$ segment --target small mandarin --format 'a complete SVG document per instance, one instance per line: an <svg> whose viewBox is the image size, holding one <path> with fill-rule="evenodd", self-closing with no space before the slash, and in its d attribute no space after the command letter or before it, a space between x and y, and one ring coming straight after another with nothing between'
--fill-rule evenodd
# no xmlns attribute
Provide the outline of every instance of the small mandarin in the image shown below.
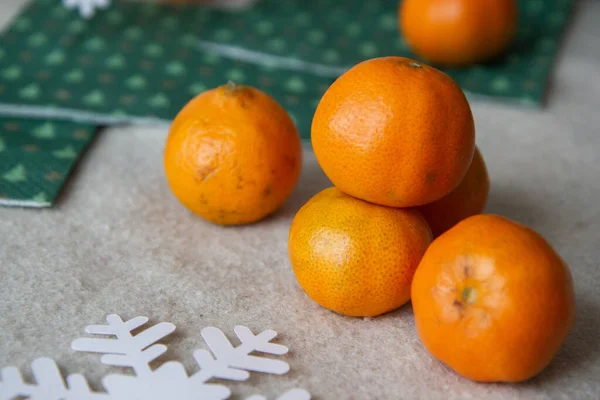
<svg viewBox="0 0 600 400"><path fill-rule="evenodd" d="M329 188L319 193L303 206L293 220L290 232L288 246L290 261L298 282L312 300L326 308L348 316L376 316L398 308L410 300L410 285L415 269L432 238L429 228L420 213L413 209L396 209L373 204L348 196L336 188Z"/></svg>
<svg viewBox="0 0 600 400"><path fill-rule="evenodd" d="M485 163L480 151L476 148L473 160L463 180L456 189L441 199L418 208L428 222L434 236L437 237L455 225L462 220L466 218L483 212L486 204L490 187L489 177Z"/></svg>
<svg viewBox="0 0 600 400"><path fill-rule="evenodd" d="M394 207L413 207L436 201L456 188L465 175L473 157L475 138L474 122L470 107L460 87L447 75L436 69L410 59L399 57L387 57L369 60L356 65L336 80L326 92L318 106L313 120L311 136L315 154L324 172L339 189L352 196L377 204Z"/></svg>
<svg viewBox="0 0 600 400"><path fill-rule="evenodd" d="M528 228L505 218L493 215L476 215L462 221L434 241L425 254L415 274L411 289L413 309L418 333L426 349L435 357L455 370L459 374L472 380L484 382L517 382L526 380L536 375L549 364L569 333L574 321L575 309L574 290L570 271L561 258L539 234Z"/></svg>
<svg viewBox="0 0 600 400"><path fill-rule="evenodd" d="M286 200L296 185L301 169L302 152L299 135L292 121L286 112L276 101L260 90L247 86L230 83L212 90L206 91L190 101L179 113L172 124L164 152L164 164L167 180L175 196L192 212L212 222L225 225L244 224L260 220L280 207Z"/></svg>
<svg viewBox="0 0 600 400"><path fill-rule="evenodd" d="M421 57L435 64L451 66L464 66L487 61L501 54L513 40L517 25L517 9L516 0L404 0L400 3L399 20L400 28L411 49Z"/></svg>

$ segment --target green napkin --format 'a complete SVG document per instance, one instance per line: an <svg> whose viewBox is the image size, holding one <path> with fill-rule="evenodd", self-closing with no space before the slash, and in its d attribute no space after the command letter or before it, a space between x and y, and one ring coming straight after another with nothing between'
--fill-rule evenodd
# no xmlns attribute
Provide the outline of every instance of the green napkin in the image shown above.
<svg viewBox="0 0 600 400"><path fill-rule="evenodd" d="M200 51L197 39L213 29L218 37L219 25L233 23L223 19L238 19L239 15L213 11L197 6L178 7L122 2L117 2L108 10L99 12L90 20L82 20L75 11L69 11L53 0L39 0L33 2L14 22L0 41L3 52L0 58L0 114L60 119L73 119L98 124L169 122L190 98L202 91L225 83L230 80L259 87L272 95L285 106L297 123L304 136L308 137L310 122L317 102L333 80L298 71L294 72L269 66L251 64Z"/></svg>
<svg viewBox="0 0 600 400"><path fill-rule="evenodd" d="M93 139L95 134L95 126L78 123L7 118L1 118L0 123L0 205L35 207L47 207L53 204L67 178L71 172L78 159Z"/></svg>

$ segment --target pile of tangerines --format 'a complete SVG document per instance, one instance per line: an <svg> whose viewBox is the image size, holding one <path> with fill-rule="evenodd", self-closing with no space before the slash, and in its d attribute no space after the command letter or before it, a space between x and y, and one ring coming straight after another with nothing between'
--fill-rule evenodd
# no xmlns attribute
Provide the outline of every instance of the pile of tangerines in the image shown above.
<svg viewBox="0 0 600 400"><path fill-rule="evenodd" d="M316 195L298 213L292 223L289 239L289 254L292 266L300 285L312 299L324 307L348 316L375 316L394 310L411 300L418 333L425 347L436 357L464 376L477 381L523 381L539 373L551 360L568 334L574 318L573 286L568 268L547 242L533 230L500 216L482 215L489 189L488 174L481 154L475 146L475 128L470 106L458 85L446 74L420 62L400 57L387 57L363 62L342 75L328 90L318 106L312 125L312 143L317 160L335 186Z"/></svg>
<svg viewBox="0 0 600 400"><path fill-rule="evenodd" d="M411 301L419 337L430 353L462 375L475 381L523 381L537 374L548 365L564 341L574 321L574 293L569 268L547 242L531 229L500 216L483 214L490 186L485 163L475 144L475 129L471 108L460 87L445 73L420 62L396 56L363 61L338 78L325 94L317 108L312 125L312 145L319 164L335 186L318 193L299 210L292 223L289 238L289 257L297 280L309 297L325 308L347 316L370 317L392 311ZM256 88L231 83L201 94L186 105L173 122L163 157L167 179L175 196L193 212L216 224L231 225L253 223L272 213L286 201L298 181L302 160L301 142L297 130L285 110L272 98ZM459 47L477 41L471 35L484 25L480 21L450 43L460 48L445 53L435 46L441 43L419 33L417 18L425 18L420 1L405 0L403 28L411 46L425 58L452 65L481 61L498 53L512 34L510 22L504 29L484 29L492 36L485 38L483 46ZM483 16L487 7L499 7L496 14L514 20L514 7L504 6L513 0L469 1Z"/></svg>

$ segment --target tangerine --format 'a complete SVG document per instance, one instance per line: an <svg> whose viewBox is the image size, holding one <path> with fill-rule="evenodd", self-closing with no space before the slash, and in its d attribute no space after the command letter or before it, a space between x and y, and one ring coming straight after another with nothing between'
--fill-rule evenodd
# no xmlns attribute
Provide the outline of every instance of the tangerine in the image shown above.
<svg viewBox="0 0 600 400"><path fill-rule="evenodd" d="M410 285L415 270L432 238L429 228L420 213L413 209L399 209L380 206L351 197L334 187L318 193L301 208L292 222L288 244L289 256L293 270L300 285L311 299L326 308L348 316L375 316L396 309L410 300Z"/></svg>
<svg viewBox="0 0 600 400"><path fill-rule="evenodd" d="M441 199L418 208L423 215L431 228L434 237L437 237L464 219L483 212L487 201L490 185L487 169L482 155L478 148L476 148L472 162L463 180L456 189Z"/></svg>
<svg viewBox="0 0 600 400"><path fill-rule="evenodd" d="M435 357L469 379L484 382L519 382L533 377L549 364L564 341L574 322L575 308L573 283L568 267L556 252L540 235L529 228L500 216L490 215L476 215L464 220L435 240L425 254L415 274L411 289L413 309L418 333L426 349Z"/></svg>
<svg viewBox="0 0 600 400"><path fill-rule="evenodd" d="M171 189L180 202L196 214L212 222L223 225L246 224L262 219L280 207L292 192L298 180L301 168L302 154L300 137L292 121L284 109L272 98L262 91L251 87L230 83L200 94L189 102L179 113L172 124L164 152L164 166L167 179Z"/></svg>
<svg viewBox="0 0 600 400"><path fill-rule="evenodd" d="M314 151L320 165L333 184L346 193L363 200L392 207L413 207L436 201L454 190L462 180L472 160L475 142L475 131L472 113L468 102L459 86L446 74L422 63L402 57L385 57L365 61L351 68L334 82L320 101L313 120L311 136Z"/></svg>
<svg viewBox="0 0 600 400"><path fill-rule="evenodd" d="M400 3L399 24L404 37L414 52L426 60L435 64L450 66L464 66L487 61L501 54L512 41L516 32L518 14L516 0L405 0Z"/></svg>

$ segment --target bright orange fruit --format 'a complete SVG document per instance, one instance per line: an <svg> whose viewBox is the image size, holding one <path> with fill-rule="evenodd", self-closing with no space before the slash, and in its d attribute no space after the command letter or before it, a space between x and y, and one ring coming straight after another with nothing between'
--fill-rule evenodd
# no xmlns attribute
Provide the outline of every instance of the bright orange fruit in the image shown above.
<svg viewBox="0 0 600 400"><path fill-rule="evenodd" d="M403 0L400 5L399 17L400 27L404 37L414 52L423 58L435 64L451 66L463 66L487 61L499 55L506 49L513 39L516 31L518 14L516 0Z"/></svg>
<svg viewBox="0 0 600 400"><path fill-rule="evenodd" d="M485 163L480 151L476 148L473 160L463 180L456 189L441 199L418 208L423 215L431 228L434 237L437 237L464 219L483 212L486 204L490 187L489 177Z"/></svg>
<svg viewBox="0 0 600 400"><path fill-rule="evenodd" d="M528 228L502 217L491 215L476 215L461 222L434 241L425 254L416 272L412 285L412 302L418 335L429 352L460 374L475 381L490 382L500 381L513 382L523 381L536 375L550 363L573 325L575 310L573 285L569 269L560 257L540 235Z"/></svg>
<svg viewBox="0 0 600 400"><path fill-rule="evenodd" d="M449 76L438 70L416 61L399 57L386 57L365 61L353 67L334 82L324 95L316 111L312 126L312 143L317 158L323 170L335 185L347 194L374 203L394 207L407 207L423 205L437 200L454 190L462 180L472 160L475 142L474 122L470 107L461 89Z"/></svg>
<svg viewBox="0 0 600 400"><path fill-rule="evenodd" d="M413 209L399 209L380 206L348 196L336 188L329 188L319 193L303 206L294 219L291 227L288 245L290 261L299 283L311 299L326 308L348 316L375 316L396 309L410 300L410 285L415 270L432 238L429 228L420 213Z"/></svg>
<svg viewBox="0 0 600 400"><path fill-rule="evenodd" d="M301 170L302 154L300 138L294 124L286 112L276 101L260 90L251 87L230 83L199 95L188 103L176 117L171 127L164 154L164 164L167 180L175 196L191 211L212 222L225 225L244 224L257 221L279 208L290 195L296 184Z"/></svg>

